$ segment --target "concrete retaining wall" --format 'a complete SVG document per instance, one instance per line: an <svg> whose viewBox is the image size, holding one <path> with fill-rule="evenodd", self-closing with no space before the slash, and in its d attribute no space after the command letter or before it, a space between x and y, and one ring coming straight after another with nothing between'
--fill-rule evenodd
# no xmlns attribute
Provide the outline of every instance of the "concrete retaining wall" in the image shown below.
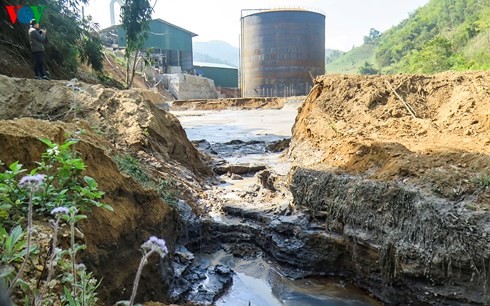
<svg viewBox="0 0 490 306"><path fill-rule="evenodd" d="M169 91L180 100L197 99L216 99L218 96L213 80L206 78L198 76L183 74L170 74L172 75L167 75L169 80Z"/></svg>

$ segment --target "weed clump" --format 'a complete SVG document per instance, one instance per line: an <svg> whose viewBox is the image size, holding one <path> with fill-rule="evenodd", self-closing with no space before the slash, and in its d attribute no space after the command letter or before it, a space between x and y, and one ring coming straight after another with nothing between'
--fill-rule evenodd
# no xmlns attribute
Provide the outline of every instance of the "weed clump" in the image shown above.
<svg viewBox="0 0 490 306"><path fill-rule="evenodd" d="M48 147L37 166L19 180L20 176L27 171L17 162L12 163L7 170L0 174L0 238L2 253L0 260L0 277L7 286L7 294L21 296L26 305L43 305L58 302L70 305L94 305L97 300L96 291L100 284L91 273L87 271L85 265L77 262L77 253L85 249L85 245L75 242L76 223L88 217L82 212L89 212L94 206L113 211L112 206L99 202L104 193L98 189L96 181L90 177L81 175L85 168L85 163L71 147L79 141L67 140L62 146L45 139L40 139ZM33 221L34 215L49 220L52 228L51 243L48 250L41 249L33 239L34 226ZM32 267L27 267L31 255L38 255L47 250L43 271L48 271L45 280L41 275L38 279L29 277ZM61 220L70 226L70 244L67 250L60 249L58 245L58 232ZM27 225L14 225L22 218L27 212Z"/></svg>
<svg viewBox="0 0 490 306"><path fill-rule="evenodd" d="M156 181L152 179L138 159L128 154L122 155L117 155L113 158L116 163L121 171L129 175L136 181L142 185L146 188L152 189L156 190L158 194L167 204L171 205L175 205L177 201L176 184L174 180L169 179L167 180L160 178Z"/></svg>

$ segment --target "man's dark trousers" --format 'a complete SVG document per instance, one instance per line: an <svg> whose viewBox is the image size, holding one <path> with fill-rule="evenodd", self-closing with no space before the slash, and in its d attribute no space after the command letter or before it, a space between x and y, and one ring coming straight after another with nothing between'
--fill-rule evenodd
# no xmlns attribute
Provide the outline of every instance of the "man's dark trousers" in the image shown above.
<svg viewBox="0 0 490 306"><path fill-rule="evenodd" d="M32 52L35 62L34 68L35 76L40 78L46 76L46 72L44 60L44 52L40 51L40 52Z"/></svg>

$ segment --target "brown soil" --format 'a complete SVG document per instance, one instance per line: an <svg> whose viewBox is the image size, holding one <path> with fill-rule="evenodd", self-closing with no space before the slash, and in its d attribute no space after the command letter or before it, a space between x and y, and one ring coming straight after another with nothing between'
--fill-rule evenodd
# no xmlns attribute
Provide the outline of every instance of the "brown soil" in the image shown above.
<svg viewBox="0 0 490 306"><path fill-rule="evenodd" d="M128 298L140 259L139 246L151 235L160 236L167 240L171 250L174 246L176 234L173 210L161 200L156 191L144 189L127 175L122 174L109 155L110 151L110 144L100 136L88 131L90 126L79 123L78 127L73 124L25 118L21 119L0 121L0 159L7 165L18 160L28 168L32 168L46 148L37 138L48 138L62 144L68 134L81 139L75 147L80 153L87 166L86 174L96 179L100 189L105 192L103 201L114 208L114 212L101 209L94 209L89 218L80 223L87 247L83 254L83 261L100 279L104 278L99 295L105 305ZM165 299L161 286L151 282L142 282L141 296L156 299ZM158 264L151 265L146 273L155 279L160 279ZM76 135L72 132L82 127L88 130L84 133Z"/></svg>
<svg viewBox="0 0 490 306"><path fill-rule="evenodd" d="M161 178L167 181L173 181L179 198L191 204L196 200L202 180L212 173L211 169L201 160L201 156L187 138L178 120L172 115L158 108L155 104L161 101L160 94L144 90L118 90L105 88L100 85L75 84L82 91L76 91L67 86L67 81L41 81L0 76L0 159L7 165L17 160L31 169L46 148L37 138L48 138L59 143L70 137L82 139L76 146L87 166L86 174L95 178L105 195L103 201L115 207L114 213L99 209L94 210L89 219L80 225L88 248L83 253L83 261L103 282L98 294L104 305L129 298L141 254L138 247L151 235L159 236L167 240L171 251L177 237L175 212L159 196L155 190L145 189L128 176L121 173L112 159L113 155L130 154L140 160L141 166L156 180ZM165 301L166 297L164 281L161 276L162 265L152 258L152 263L145 268L145 281L141 281L137 296L140 301Z"/></svg>
<svg viewBox="0 0 490 306"><path fill-rule="evenodd" d="M374 179L385 180L395 180L425 188L443 197L455 200L474 196L476 205L490 207L490 109L490 73L470 72L466 73L444 73L431 76L423 75L361 76L331 75L319 77L314 88L299 111L293 130L293 139L290 152L296 164L318 169L334 169L339 172L358 174ZM415 119L404 105L401 99L411 106L415 114ZM388 82L400 97L391 90Z"/></svg>
<svg viewBox="0 0 490 306"><path fill-rule="evenodd" d="M281 109L284 105L286 99L282 98L229 98L231 99L199 100L177 100L172 102L171 107L172 110L180 111L187 110L223 110L232 108L241 109Z"/></svg>
<svg viewBox="0 0 490 306"><path fill-rule="evenodd" d="M0 92L6 93L0 97L0 120L28 117L51 120L69 121L83 119L89 121L89 128L105 136L112 141L116 148L128 147L136 151L142 150L157 156L163 161L175 160L197 173L204 174L211 174L210 169L202 162L199 154L192 144L187 138L184 131L176 117L158 108L155 104L160 103L161 99L159 94L142 89L120 90L105 88L100 85L89 85L82 83L76 84L82 91L75 91L67 86L67 81L39 81L26 79L10 78L0 75Z"/></svg>

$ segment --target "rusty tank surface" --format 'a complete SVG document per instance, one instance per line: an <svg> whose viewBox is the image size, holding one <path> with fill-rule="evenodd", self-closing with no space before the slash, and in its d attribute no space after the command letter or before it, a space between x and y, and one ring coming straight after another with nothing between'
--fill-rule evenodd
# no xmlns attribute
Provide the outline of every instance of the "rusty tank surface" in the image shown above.
<svg viewBox="0 0 490 306"><path fill-rule="evenodd" d="M325 73L325 15L320 12L302 9L265 9L248 10L241 11L240 64L241 71L240 82L243 97L282 97L304 95L308 94L313 85L312 78Z"/></svg>

